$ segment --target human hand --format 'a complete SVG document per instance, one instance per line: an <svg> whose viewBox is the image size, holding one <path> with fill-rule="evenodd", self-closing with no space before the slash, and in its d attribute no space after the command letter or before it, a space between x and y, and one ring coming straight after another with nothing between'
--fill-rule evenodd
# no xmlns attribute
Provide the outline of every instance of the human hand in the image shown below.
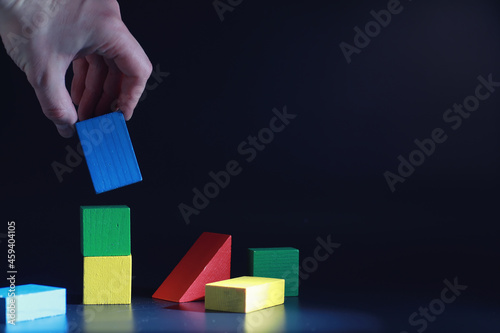
<svg viewBox="0 0 500 333"><path fill-rule="evenodd" d="M44 113L56 126L62 137L72 137L76 120L83 120L119 109L123 111L126 120L130 119L152 71L152 65L142 48L126 27L121 19L118 2L113 0L0 0L0 36L9 55L20 69L24 71L35 92ZM65 85L65 77L67 70L72 63L74 74L71 86L71 98ZM73 104L78 105L78 113Z"/></svg>

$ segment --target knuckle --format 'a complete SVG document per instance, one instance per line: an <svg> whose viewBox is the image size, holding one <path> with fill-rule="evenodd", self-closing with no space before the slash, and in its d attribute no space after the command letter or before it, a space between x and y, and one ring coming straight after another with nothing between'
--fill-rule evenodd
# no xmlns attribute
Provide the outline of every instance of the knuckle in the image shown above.
<svg viewBox="0 0 500 333"><path fill-rule="evenodd" d="M46 117L52 121L57 124L65 124L67 123L67 119L65 110L62 109L57 107L48 107L43 110Z"/></svg>
<svg viewBox="0 0 500 333"><path fill-rule="evenodd" d="M147 77L148 79L151 75L153 71L153 66L150 60L148 59L145 64L145 68L144 72L147 73Z"/></svg>
<svg viewBox="0 0 500 333"><path fill-rule="evenodd" d="M47 88L50 81L50 75L47 71L39 69L45 67L38 64L31 64L31 66L27 66L25 70L26 75L29 82L35 89L42 89Z"/></svg>

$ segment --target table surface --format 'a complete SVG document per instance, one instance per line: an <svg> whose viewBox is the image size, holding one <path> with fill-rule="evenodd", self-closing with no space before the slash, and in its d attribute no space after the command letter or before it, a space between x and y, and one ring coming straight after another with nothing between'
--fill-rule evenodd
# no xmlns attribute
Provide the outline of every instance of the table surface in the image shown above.
<svg viewBox="0 0 500 333"><path fill-rule="evenodd" d="M321 290L309 290L298 297L287 297L283 305L245 314L237 313L205 312L204 302L175 303L153 299L148 297L133 297L132 305L92 305L68 304L66 315L19 323L15 326L9 325L0 325L0 331L13 332L195 332L379 332L406 332L411 333L423 328L422 323L412 326L408 323L410 315L428 304L432 300L423 295L373 294L349 291L343 293ZM464 298L447 305L442 313L433 317L433 322L427 321L426 332L500 332L500 307L498 303L484 304Z"/></svg>

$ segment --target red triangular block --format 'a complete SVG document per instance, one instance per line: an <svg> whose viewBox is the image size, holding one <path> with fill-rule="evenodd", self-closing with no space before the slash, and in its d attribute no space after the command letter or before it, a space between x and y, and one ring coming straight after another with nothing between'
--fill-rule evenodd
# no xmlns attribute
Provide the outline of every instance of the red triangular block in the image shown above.
<svg viewBox="0 0 500 333"><path fill-rule="evenodd" d="M204 232L197 240L161 285L151 297L176 302L186 302L204 299L205 294L205 284L223 280L230 278L231 244L231 235Z"/></svg>

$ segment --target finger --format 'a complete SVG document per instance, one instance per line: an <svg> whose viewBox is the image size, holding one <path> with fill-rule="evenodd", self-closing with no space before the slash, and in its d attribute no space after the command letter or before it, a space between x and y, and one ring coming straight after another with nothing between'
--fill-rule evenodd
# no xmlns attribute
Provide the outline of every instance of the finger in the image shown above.
<svg viewBox="0 0 500 333"><path fill-rule="evenodd" d="M152 71L152 65L147 56L142 48L132 35L128 31L120 36L116 46L116 55L112 58L118 68L123 74L120 93L118 97L117 105L123 112L126 120L130 119L137 104L145 88L148 79Z"/></svg>
<svg viewBox="0 0 500 333"><path fill-rule="evenodd" d="M105 79L107 75L108 69L101 56L93 54L86 57L86 59L89 65L85 81L85 87L78 108L78 115L80 120L85 120L95 116L95 109L100 99L102 92Z"/></svg>
<svg viewBox="0 0 500 333"><path fill-rule="evenodd" d="M34 89L43 111L47 118L51 120L56 125L57 129L61 136L68 138L74 134L74 125L77 120L77 116L76 111L65 85L65 73L67 69L60 63L48 64L45 71L37 71L28 68L26 71L28 79Z"/></svg>
<svg viewBox="0 0 500 333"><path fill-rule="evenodd" d="M73 61L73 71L74 75L72 80L71 89L71 94L72 100L74 104L79 105L85 88L85 81L89 65L85 58L81 58Z"/></svg>
<svg viewBox="0 0 500 333"><path fill-rule="evenodd" d="M106 78L104 82L102 94L100 99L96 107L95 111L96 115L102 115L111 111L116 111L117 101L120 92L120 88L122 79L122 74L117 67L114 61L107 59L103 59L108 67L108 73Z"/></svg>

